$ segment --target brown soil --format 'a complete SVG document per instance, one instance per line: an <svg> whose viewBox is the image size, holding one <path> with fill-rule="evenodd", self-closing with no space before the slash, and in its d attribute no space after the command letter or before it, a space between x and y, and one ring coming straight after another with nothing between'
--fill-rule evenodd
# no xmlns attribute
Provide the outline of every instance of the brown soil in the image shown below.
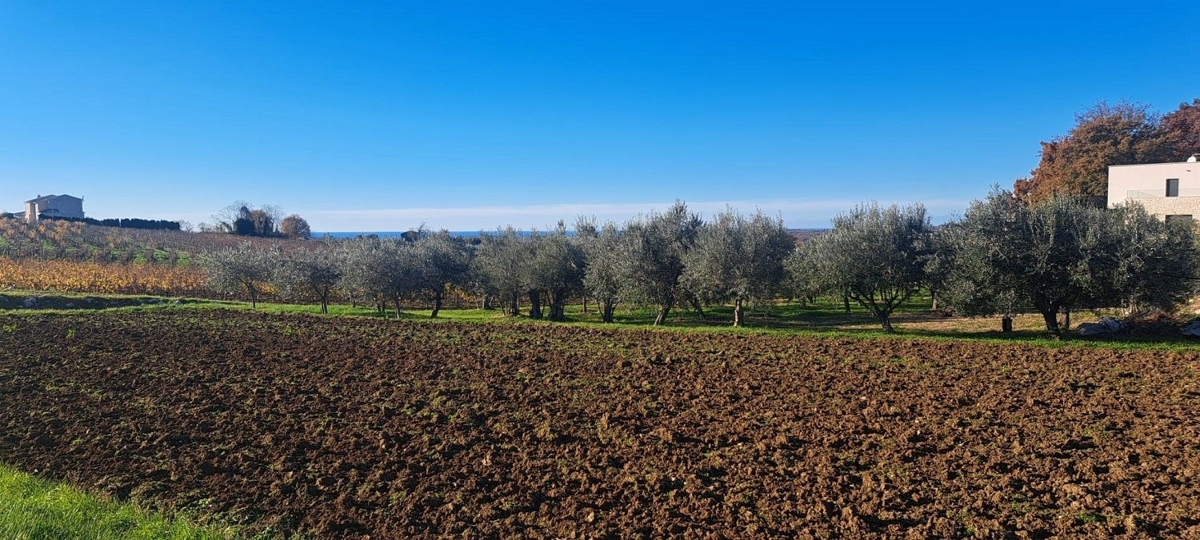
<svg viewBox="0 0 1200 540"><path fill-rule="evenodd" d="M1078 536L1200 536L1200 353L1141 352L905 340L862 340L597 329L544 325L417 323L212 311L0 316L0 462L154 506L245 522L248 531L299 532L316 538L405 538L417 536L645 537Z"/></svg>

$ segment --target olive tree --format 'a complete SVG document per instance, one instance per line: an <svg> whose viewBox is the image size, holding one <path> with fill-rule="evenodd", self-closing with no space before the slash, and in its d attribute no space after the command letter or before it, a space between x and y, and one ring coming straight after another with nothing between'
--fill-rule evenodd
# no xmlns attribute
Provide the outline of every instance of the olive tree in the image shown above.
<svg viewBox="0 0 1200 540"><path fill-rule="evenodd" d="M348 289L355 290L374 299L381 312L386 313L386 306L389 301L395 308L397 319L401 316L401 299L411 291L416 280L411 245L395 239L383 239L367 237L350 240L346 245L343 260L343 282Z"/></svg>
<svg viewBox="0 0 1200 540"><path fill-rule="evenodd" d="M314 298L319 301L322 315L328 313L328 303L331 292L341 283L345 270L345 265L339 257L340 253L323 246L315 249L297 249L283 256L275 266L272 281L281 295L287 298Z"/></svg>
<svg viewBox="0 0 1200 540"><path fill-rule="evenodd" d="M552 321L565 321L565 306L570 296L582 293L585 268L585 258L582 244L574 240L568 235L564 225L561 221L554 231L544 234L535 234L529 238L533 256L524 267L525 285L531 296L531 318L538 318L533 315L535 309L540 317L540 310L537 306L543 294L549 301L548 319Z"/></svg>
<svg viewBox="0 0 1200 540"><path fill-rule="evenodd" d="M920 290L926 281L924 266L930 250L932 228L923 205L879 207L875 202L834 218L833 229L828 233L811 239L796 253L803 259L790 261L790 266L800 269L803 276L810 281L810 286L827 294L842 295L869 310L879 321L886 333L894 332L890 318L893 311Z"/></svg>
<svg viewBox="0 0 1200 540"><path fill-rule="evenodd" d="M405 259L402 264L414 266L415 283L412 284L414 291L427 295L433 302L431 317L436 318L441 310L447 285L463 285L471 267L471 253L464 240L451 236L447 231L443 230L435 234L425 235L411 244L411 248L404 249Z"/></svg>
<svg viewBox="0 0 1200 540"><path fill-rule="evenodd" d="M785 260L784 265L786 272L784 286L791 296L800 298L802 302L813 302L820 296L825 293L820 282L817 278L816 256L813 252L814 246L813 241L814 236L805 241L801 241Z"/></svg>
<svg viewBox="0 0 1200 540"><path fill-rule="evenodd" d="M1008 192L994 190L985 201L973 201L962 220L944 225L935 236L935 257L931 259L929 270L938 286L941 298L958 313L969 317L1002 315L1002 331L1011 332L1013 316L1022 312L1028 301L1023 292L1028 277L1024 275L1031 263L1026 257L1032 248L1024 205Z"/></svg>
<svg viewBox="0 0 1200 540"><path fill-rule="evenodd" d="M1199 259L1192 224L1185 222L1166 223L1147 213L1143 207L1135 204L1130 206L1121 206L1111 211L1119 228L1121 240L1116 249L1115 256L1118 262L1114 279L1120 286L1125 307L1136 313L1154 310L1170 310L1188 301L1193 293Z"/></svg>
<svg viewBox="0 0 1200 540"><path fill-rule="evenodd" d="M523 269L530 261L529 239L521 236L511 226L504 229L498 229L495 233L481 234L481 242L477 249L472 271L485 295L498 299L505 314L511 316L518 315L519 302L520 296L526 292Z"/></svg>
<svg viewBox="0 0 1200 540"><path fill-rule="evenodd" d="M1138 309L1169 308L1184 300L1190 292L1196 257L1190 229L1160 222L1136 205L1107 209L1097 208L1073 197L1056 197L1029 204L1018 201L1008 191L994 190L986 200L973 203L960 222L953 226L954 264L947 281L948 301L966 315L1004 314L1007 319L1026 306L1042 315L1048 332L1057 335L1062 332L1057 315L1066 313L1068 327L1070 310L1121 307Z"/></svg>
<svg viewBox="0 0 1200 540"><path fill-rule="evenodd" d="M252 307L256 307L258 297L266 285L270 282L279 253L277 247L265 250L247 243L243 243L236 246L216 251L202 258L202 266L207 274L209 287L221 292L235 293L243 290L251 299Z"/></svg>
<svg viewBox="0 0 1200 540"><path fill-rule="evenodd" d="M744 322L744 307L746 303L768 300L776 297L786 276L784 262L795 246L794 238L787 231L781 218L768 218L759 211L748 219L730 208L700 229L693 247L684 254L685 269L681 279L687 289L699 298L712 302L732 301L734 305L734 326L742 326Z"/></svg>
<svg viewBox="0 0 1200 540"><path fill-rule="evenodd" d="M655 213L631 221L626 225L621 242L622 279L626 297L645 304L657 306L658 310L654 325L662 325L671 310L680 299L686 298L686 291L682 289L680 279L684 270L683 257L692 247L703 223L697 215L689 212L683 202L678 201L663 214Z"/></svg>
<svg viewBox="0 0 1200 540"><path fill-rule="evenodd" d="M600 304L601 320L606 323L612 323L616 306L620 303L622 291L621 254L621 234L615 223L609 222L598 230L593 229L590 234L580 234L581 227L577 227L577 238L581 241L586 260L586 267L583 279L583 285L586 292Z"/></svg>

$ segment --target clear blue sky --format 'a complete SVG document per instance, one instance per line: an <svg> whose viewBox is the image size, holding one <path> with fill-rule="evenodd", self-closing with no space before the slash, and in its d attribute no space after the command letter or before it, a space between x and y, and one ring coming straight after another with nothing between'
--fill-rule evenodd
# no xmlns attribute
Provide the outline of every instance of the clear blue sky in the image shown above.
<svg viewBox="0 0 1200 540"><path fill-rule="evenodd" d="M401 230L421 224L453 230L544 227L582 213L621 220L680 198L707 216L729 204L743 211L782 212L789 227L828 227L830 217L863 201L923 202L938 221L986 194L992 183L1007 187L1037 164L1039 142L1068 131L1076 115L1100 100L1133 100L1164 113L1200 95L1200 48L1195 35L1200 3L1062 2L819 3L785 2L496 2L40 1L0 0L0 210L21 211L23 200L49 193L83 196L89 216L203 220L236 200L276 205L306 217L316 231Z"/></svg>

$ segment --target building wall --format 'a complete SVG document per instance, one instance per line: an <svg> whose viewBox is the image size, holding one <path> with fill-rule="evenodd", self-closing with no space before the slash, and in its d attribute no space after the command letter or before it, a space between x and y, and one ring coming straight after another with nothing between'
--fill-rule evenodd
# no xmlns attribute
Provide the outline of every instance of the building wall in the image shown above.
<svg viewBox="0 0 1200 540"><path fill-rule="evenodd" d="M1112 207L1127 201L1135 201L1141 204L1148 212L1161 218L1167 215L1191 215L1200 220L1200 163L1192 162L1109 166L1108 205ZM1179 197L1166 197L1167 179L1179 179Z"/></svg>
<svg viewBox="0 0 1200 540"><path fill-rule="evenodd" d="M75 218L84 219L84 213L82 207L82 200L71 197L57 197L48 201L40 211L44 213L49 213L58 217Z"/></svg>
<svg viewBox="0 0 1200 540"><path fill-rule="evenodd" d="M1191 215L1195 219L1200 220L1200 197L1161 197L1157 198L1139 198L1130 200L1140 204L1145 208L1147 212L1161 218L1168 215Z"/></svg>
<svg viewBox="0 0 1200 540"><path fill-rule="evenodd" d="M25 217L28 222L36 222L40 213L60 217L81 219L85 217L82 206L82 199L65 196L39 198L25 203Z"/></svg>

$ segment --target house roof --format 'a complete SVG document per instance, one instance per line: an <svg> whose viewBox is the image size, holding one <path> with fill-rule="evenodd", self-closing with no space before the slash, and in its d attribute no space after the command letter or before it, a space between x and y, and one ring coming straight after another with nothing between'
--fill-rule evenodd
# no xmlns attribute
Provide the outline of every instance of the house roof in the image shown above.
<svg viewBox="0 0 1200 540"><path fill-rule="evenodd" d="M73 199L81 201L83 200L81 198L75 197L68 195L65 194L61 195L55 195L39 196L36 198L24 202L29 203L37 203L48 202L51 200L64 198Z"/></svg>

